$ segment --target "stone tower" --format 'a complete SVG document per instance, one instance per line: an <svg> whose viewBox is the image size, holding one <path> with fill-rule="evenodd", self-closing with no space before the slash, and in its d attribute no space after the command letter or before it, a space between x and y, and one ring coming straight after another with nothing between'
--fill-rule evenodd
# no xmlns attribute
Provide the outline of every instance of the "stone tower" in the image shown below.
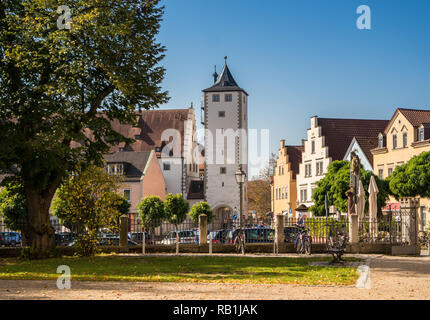
<svg viewBox="0 0 430 320"><path fill-rule="evenodd" d="M237 214L240 210L240 188L235 177L236 172L241 168L246 175L242 196L242 217L247 215L247 203L246 199L248 168L248 139L247 135L248 129L248 95L235 81L227 65L226 61L221 74L214 73L214 84L203 91L205 139L205 175L204 179L205 189L205 199L211 206L214 212L215 223L232 217L236 210Z"/></svg>

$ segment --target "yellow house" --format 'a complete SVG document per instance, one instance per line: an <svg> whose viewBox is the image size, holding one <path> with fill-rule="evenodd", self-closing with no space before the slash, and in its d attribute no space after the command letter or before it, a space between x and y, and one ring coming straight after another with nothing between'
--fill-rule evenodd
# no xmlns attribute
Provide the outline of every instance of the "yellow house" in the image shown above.
<svg viewBox="0 0 430 320"><path fill-rule="evenodd" d="M384 131L378 135L378 147L372 150L374 172L381 178L385 179L393 172L396 167L402 165L407 162L414 156L426 151L430 151L430 110L422 110L398 108ZM421 199L420 203L421 209L418 216L419 228L421 230L425 229L426 224L429 219L427 218L430 204L430 199ZM395 198L390 198L391 204L396 202Z"/></svg>
<svg viewBox="0 0 430 320"><path fill-rule="evenodd" d="M291 208L293 214L297 205L297 196L296 175L298 172L303 150L304 150L303 146L285 146L285 140L281 140L280 147L273 177L272 188L272 212L275 214L288 214Z"/></svg>

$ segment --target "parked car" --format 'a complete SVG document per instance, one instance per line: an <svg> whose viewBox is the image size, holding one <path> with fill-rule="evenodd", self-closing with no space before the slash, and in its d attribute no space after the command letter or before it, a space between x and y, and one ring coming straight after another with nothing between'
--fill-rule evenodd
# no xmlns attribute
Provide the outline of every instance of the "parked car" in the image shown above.
<svg viewBox="0 0 430 320"><path fill-rule="evenodd" d="M187 243L189 244L198 242L198 230L186 230L182 231L171 231L167 234L161 242L161 244L165 245L170 244L175 244L176 242L176 238L177 232L178 232L179 236L179 243Z"/></svg>
<svg viewBox="0 0 430 320"><path fill-rule="evenodd" d="M295 243L296 239L300 232L300 231L299 227L295 226L289 226L284 228L284 235L285 237L284 242L291 243Z"/></svg>
<svg viewBox="0 0 430 320"><path fill-rule="evenodd" d="M128 238L133 241L139 244L141 244L143 241L143 235L145 235L146 242L150 241L151 237L149 233L145 232L129 232L128 234Z"/></svg>
<svg viewBox="0 0 430 320"><path fill-rule="evenodd" d="M274 242L274 229L262 227L259 227L255 228L245 228L243 229L245 233L245 242L248 243L270 243ZM229 243L233 243L234 239L238 232L238 229L234 230L230 230L227 236Z"/></svg>
<svg viewBox="0 0 430 320"><path fill-rule="evenodd" d="M230 229L221 229L216 231L211 232L212 236L212 243L229 243L228 236L229 232L233 231ZM208 234L208 240L210 239Z"/></svg>
<svg viewBox="0 0 430 320"><path fill-rule="evenodd" d="M68 232L63 232L59 233L55 233L55 240L56 246L67 246L72 242L73 242L76 236L75 234Z"/></svg>
<svg viewBox="0 0 430 320"><path fill-rule="evenodd" d="M18 232L2 232L0 235L0 245L3 246L16 246L21 244L21 234Z"/></svg>

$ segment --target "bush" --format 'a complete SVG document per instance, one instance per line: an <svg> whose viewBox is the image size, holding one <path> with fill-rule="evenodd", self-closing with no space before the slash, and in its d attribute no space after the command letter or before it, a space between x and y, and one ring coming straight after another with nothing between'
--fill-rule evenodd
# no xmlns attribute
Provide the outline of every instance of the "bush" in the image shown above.
<svg viewBox="0 0 430 320"><path fill-rule="evenodd" d="M166 197L164 204L164 208L165 216L169 223L173 223L176 227L180 224L186 219L189 209L189 204L187 200L183 198L183 194L178 194L174 195L169 193Z"/></svg>
<svg viewBox="0 0 430 320"><path fill-rule="evenodd" d="M198 223L199 216L203 214L207 215L207 222L210 223L213 219L213 213L211 209L209 204L206 202L201 202L193 205L189 214L191 219L194 223Z"/></svg>
<svg viewBox="0 0 430 320"><path fill-rule="evenodd" d="M145 230L153 230L161 225L165 217L164 205L160 197L156 196L148 196L141 200L138 206L138 212L141 220L142 226Z"/></svg>

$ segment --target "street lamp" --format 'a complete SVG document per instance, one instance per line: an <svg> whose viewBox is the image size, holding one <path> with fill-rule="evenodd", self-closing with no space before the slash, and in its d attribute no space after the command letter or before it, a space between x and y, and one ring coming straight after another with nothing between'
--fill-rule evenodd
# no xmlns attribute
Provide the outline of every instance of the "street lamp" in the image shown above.
<svg viewBox="0 0 430 320"><path fill-rule="evenodd" d="M239 221L239 225L241 228L241 223L243 211L243 203L242 205L243 197L243 185L245 182L246 177L246 173L242 170L242 166L240 165L236 173L235 174L236 182L239 184L240 188L240 202Z"/></svg>

